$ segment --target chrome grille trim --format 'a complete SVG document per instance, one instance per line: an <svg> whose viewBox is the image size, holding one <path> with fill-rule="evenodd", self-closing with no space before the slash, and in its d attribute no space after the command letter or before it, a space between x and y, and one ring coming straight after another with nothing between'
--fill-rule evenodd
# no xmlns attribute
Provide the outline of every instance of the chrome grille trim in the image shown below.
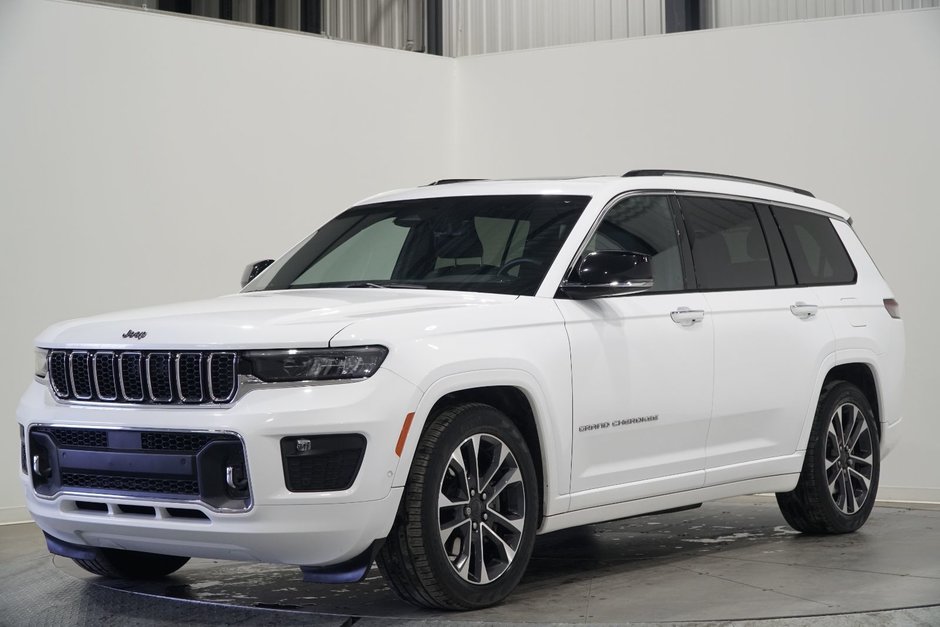
<svg viewBox="0 0 940 627"><path fill-rule="evenodd" d="M166 352L155 352L147 355L145 360L146 382L147 390L151 401L159 403L169 403L173 401L171 364L173 363L170 353ZM166 375L168 384L171 388L168 395L158 397L154 394L153 387L153 372L151 369L151 359L158 356L166 358Z"/></svg>
<svg viewBox="0 0 940 627"><path fill-rule="evenodd" d="M175 362L177 392L181 401L185 403L200 403L204 401L205 395L204 386L203 360L201 353L185 352L176 353ZM191 398L186 396L184 389L184 383L181 377L180 371L181 359L194 357L198 360L196 365L198 373L197 382L198 382L199 394L198 398Z"/></svg>
<svg viewBox="0 0 940 627"><path fill-rule="evenodd" d="M142 356L141 352L122 352L118 358L118 369L119 385L122 398L126 401L131 402L142 402L144 399L144 394L143 373L141 372ZM124 372L124 357L136 356L137 360L137 366L138 376L141 382L141 392L139 396L130 397L126 390Z"/></svg>
<svg viewBox="0 0 940 627"><path fill-rule="evenodd" d="M91 369L94 388L97 398L103 401L113 401L117 400L118 393L117 384L114 368L115 361L113 352L109 351L100 351L95 353L92 357ZM112 384L115 391L113 395L106 395L102 393L99 371L99 360L105 361L105 359L110 360L111 365Z"/></svg>
<svg viewBox="0 0 940 627"><path fill-rule="evenodd" d="M49 351L47 366L48 380L50 381L53 392L58 398L67 398L70 392L68 368L68 355L66 351L59 350ZM57 383L59 366L53 364L57 361L61 359L61 366L62 376L61 381L63 389Z"/></svg>
<svg viewBox="0 0 940 627"><path fill-rule="evenodd" d="M213 353L208 356L207 363L207 378L209 394L210 398L213 402L224 403L230 402L234 396L237 389L237 357L235 353L231 352L221 352L219 353ZM230 391L225 395L218 394L213 385L213 375L214 359L222 357L231 360L232 380L233 382Z"/></svg>
<svg viewBox="0 0 940 627"><path fill-rule="evenodd" d="M69 376L72 395L78 400L90 400L93 396L91 375L89 371L90 369L90 354L86 351L72 351L69 355ZM76 359L80 362L77 367L84 370L84 375L88 380L88 395L80 394L76 385ZM79 375L83 374L80 370ZM81 365L84 361L84 366Z"/></svg>
<svg viewBox="0 0 940 627"><path fill-rule="evenodd" d="M238 353L234 351L163 350L153 351L125 351L110 349L50 349L47 359L50 375L42 382L49 386L52 397L61 402L76 402L105 405L114 403L160 405L220 405L234 402L239 396Z"/></svg>

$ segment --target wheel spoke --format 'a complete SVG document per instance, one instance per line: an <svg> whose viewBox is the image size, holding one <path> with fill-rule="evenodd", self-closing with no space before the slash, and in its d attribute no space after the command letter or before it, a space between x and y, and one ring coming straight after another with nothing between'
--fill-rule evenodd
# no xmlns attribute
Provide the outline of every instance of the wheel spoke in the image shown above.
<svg viewBox="0 0 940 627"><path fill-rule="evenodd" d="M496 543L500 550L502 560L507 566L515 558L515 549L511 546L487 524L483 522L482 528Z"/></svg>
<svg viewBox="0 0 940 627"><path fill-rule="evenodd" d="M490 493L488 493L488 499L491 501L495 500L503 491L508 485L522 481L522 477L521 473L517 467L513 467L511 471L506 473L493 485Z"/></svg>
<svg viewBox="0 0 940 627"><path fill-rule="evenodd" d="M445 471L445 479L449 473L453 473L449 475L458 481L464 495L469 499L469 489L468 472L461 453L460 448L451 455L448 466L447 471ZM452 500L450 502L459 502Z"/></svg>
<svg viewBox="0 0 940 627"><path fill-rule="evenodd" d="M845 494L846 504L845 512L851 514L858 510L855 498L854 491L848 471L846 469L842 474L842 482L843 490Z"/></svg>
<svg viewBox="0 0 940 627"><path fill-rule="evenodd" d="M863 415L862 417L857 407L855 409L856 414L855 417L854 427L848 438L847 446L851 451L856 447L862 435L868 431L868 427Z"/></svg>
<svg viewBox="0 0 940 627"><path fill-rule="evenodd" d="M507 528L507 530L513 530L518 533L521 534L524 528L524 517L517 519L510 519L501 513L489 508L489 515L498 523Z"/></svg>
<svg viewBox="0 0 940 627"><path fill-rule="evenodd" d="M463 553L467 543L466 538L467 532L470 528L470 520L467 518L446 527L442 526L440 530L440 534L441 540L446 552L448 551L448 543L456 533L461 537L461 553ZM458 554L458 559L462 556ZM450 557L456 557L452 555Z"/></svg>
<svg viewBox="0 0 940 627"><path fill-rule="evenodd" d="M849 404L844 404L839 408L840 417L840 421L842 428L842 441L843 445L848 445L849 439L855 428L856 416L856 406Z"/></svg>
<svg viewBox="0 0 940 627"><path fill-rule="evenodd" d="M870 473L872 468L873 460L873 455L870 454L864 457L862 457L850 453L849 457L856 469L865 469Z"/></svg>
<svg viewBox="0 0 940 627"><path fill-rule="evenodd" d="M482 528L478 527L477 529L472 531L472 563L471 575L476 577L478 583L483 584L488 583L490 579L488 575L484 558Z"/></svg>
<svg viewBox="0 0 940 627"><path fill-rule="evenodd" d="M827 459L827 465L825 470L828 483L830 487L830 492L834 493L832 491L834 482L837 480L841 472L839 465L837 463L836 459L829 463Z"/></svg>
<svg viewBox="0 0 940 627"><path fill-rule="evenodd" d="M460 448L465 464L467 482L471 490L478 491L480 486L479 467L479 448L481 435L477 434L465 441Z"/></svg>
<svg viewBox="0 0 940 627"><path fill-rule="evenodd" d="M480 492L486 492L491 491L491 483L498 474L498 473L503 466L510 454L509 448L501 443L503 442L498 442L497 447L497 455L489 470L485 474L480 485Z"/></svg>
<svg viewBox="0 0 940 627"><path fill-rule="evenodd" d="M840 448L844 447L845 440L842 417L842 407L839 407L834 414L831 421L830 428L835 434L837 443Z"/></svg>
<svg viewBox="0 0 940 627"><path fill-rule="evenodd" d="M854 469L849 468L849 476L854 478L860 483L863 490L862 501L864 501L864 497L868 492L870 488L871 480L867 477L861 473Z"/></svg>

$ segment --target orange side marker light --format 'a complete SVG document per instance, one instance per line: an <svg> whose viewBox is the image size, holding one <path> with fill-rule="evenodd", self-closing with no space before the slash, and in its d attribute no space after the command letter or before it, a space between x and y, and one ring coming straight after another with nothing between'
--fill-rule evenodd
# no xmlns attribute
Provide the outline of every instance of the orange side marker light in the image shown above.
<svg viewBox="0 0 940 627"><path fill-rule="evenodd" d="M414 417L414 412L411 412L406 415L398 440L395 449L395 453L400 458Z"/></svg>

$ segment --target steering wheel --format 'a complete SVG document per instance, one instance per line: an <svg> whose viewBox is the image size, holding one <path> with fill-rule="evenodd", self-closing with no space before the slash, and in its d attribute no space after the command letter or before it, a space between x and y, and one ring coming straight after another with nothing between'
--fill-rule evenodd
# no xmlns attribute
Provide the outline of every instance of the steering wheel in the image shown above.
<svg viewBox="0 0 940 627"><path fill-rule="evenodd" d="M519 257L508 261L499 267L496 273L497 277L505 276L509 270L520 265L529 264L535 265L541 267L545 265L542 261L532 258Z"/></svg>

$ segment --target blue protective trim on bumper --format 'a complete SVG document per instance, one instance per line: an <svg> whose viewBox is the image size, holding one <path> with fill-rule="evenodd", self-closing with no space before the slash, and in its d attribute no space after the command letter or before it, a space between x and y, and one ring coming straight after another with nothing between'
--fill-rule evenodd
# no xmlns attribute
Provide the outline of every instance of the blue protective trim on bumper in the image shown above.
<svg viewBox="0 0 940 627"><path fill-rule="evenodd" d="M89 560L95 560L99 555L99 549L92 547L73 544L58 539L44 532L47 547L50 553L74 559Z"/></svg>
<svg viewBox="0 0 940 627"><path fill-rule="evenodd" d="M380 539L373 542L368 549L356 557L343 563L323 567L305 566L300 566L304 582L332 584L360 582L364 579L385 539Z"/></svg>

